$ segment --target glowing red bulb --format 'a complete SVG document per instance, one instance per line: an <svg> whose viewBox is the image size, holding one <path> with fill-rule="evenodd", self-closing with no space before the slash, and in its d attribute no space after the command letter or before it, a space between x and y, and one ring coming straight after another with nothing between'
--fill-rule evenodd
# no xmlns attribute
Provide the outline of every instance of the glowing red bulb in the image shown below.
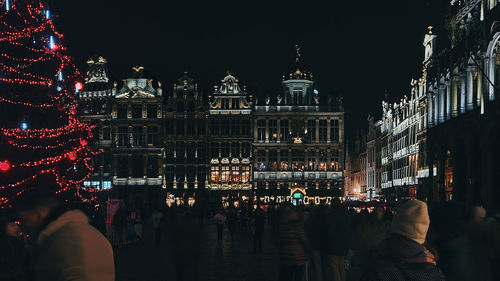
<svg viewBox="0 0 500 281"><path fill-rule="evenodd" d="M83 89L83 83L78 81L78 82L75 83L75 88L78 92L79 91Z"/></svg>
<svg viewBox="0 0 500 281"><path fill-rule="evenodd" d="M71 151L73 152L68 152L66 155L67 158L72 161L76 160L77 156L75 152Z"/></svg>
<svg viewBox="0 0 500 281"><path fill-rule="evenodd" d="M10 170L11 166L9 162L6 160L2 162L0 162L0 171L4 172L8 172L6 171Z"/></svg>
<svg viewBox="0 0 500 281"><path fill-rule="evenodd" d="M85 146L89 143L85 140L83 138L81 141L80 139L80 144L83 146Z"/></svg>

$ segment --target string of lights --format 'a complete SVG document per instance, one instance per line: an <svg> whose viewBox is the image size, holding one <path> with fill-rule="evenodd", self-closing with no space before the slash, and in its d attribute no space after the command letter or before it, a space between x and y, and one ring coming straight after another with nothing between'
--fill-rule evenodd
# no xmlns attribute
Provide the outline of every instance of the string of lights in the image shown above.
<svg viewBox="0 0 500 281"><path fill-rule="evenodd" d="M1 2L0 15L0 87L5 88L0 97L0 106L5 107L12 107L11 111L16 113L22 108L26 117L22 121L6 122L0 124L20 124L20 127L0 126L0 145L7 146L5 150L10 152L0 156L0 207L5 207L15 197L36 186L35 180L51 178L59 188L53 191L58 194L73 190L84 202L93 202L97 198L91 194L98 191L92 188L85 188L85 192L80 192L84 181L89 178L93 170L90 164L92 157L102 152L93 151L88 144L94 137L93 131L95 127L79 120L78 115L79 111L78 104L74 94L83 88L81 74L73 63L62 43L63 35L56 31L50 12L40 0L5 0ZM55 127L45 127L30 123L30 117L34 113L47 119L46 123L54 123ZM10 92L18 93L14 98ZM12 118L18 118L17 114L12 114Z"/></svg>

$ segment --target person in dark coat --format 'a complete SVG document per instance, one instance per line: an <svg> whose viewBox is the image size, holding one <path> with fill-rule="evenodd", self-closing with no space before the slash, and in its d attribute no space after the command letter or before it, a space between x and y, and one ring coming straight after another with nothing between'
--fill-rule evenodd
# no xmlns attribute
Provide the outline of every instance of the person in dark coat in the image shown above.
<svg viewBox="0 0 500 281"><path fill-rule="evenodd" d="M305 232L303 222L300 215L291 204L286 204L280 211L277 232L277 241L280 260L280 281L303 281L305 277L306 257L307 245Z"/></svg>
<svg viewBox="0 0 500 281"><path fill-rule="evenodd" d="M434 254L424 245L429 227L430 221L426 203L419 200L412 200L404 203L398 210L395 215L391 225L391 234L383 243L381 254L367 271L363 274L362 281L403 281L407 280L424 281L445 281L444 275L436 265L436 259Z"/></svg>
<svg viewBox="0 0 500 281"><path fill-rule="evenodd" d="M323 242L325 254L324 257L325 259L324 264L325 280L345 281L345 259L351 247L351 239L353 232L351 221L349 216L337 197L336 199L332 200L330 212L326 215L325 222L325 231L323 231Z"/></svg>
<svg viewBox="0 0 500 281"><path fill-rule="evenodd" d="M265 215L262 209L258 208L255 213L255 219L254 217L255 222L254 243L254 253L262 253L263 251L263 239L265 223Z"/></svg>
<svg viewBox="0 0 500 281"><path fill-rule="evenodd" d="M20 234L20 228L16 218L10 214L4 214L0 219L0 225L1 229L0 238L0 281L26 281L31 279L30 272L31 272L30 265L30 257L28 249Z"/></svg>

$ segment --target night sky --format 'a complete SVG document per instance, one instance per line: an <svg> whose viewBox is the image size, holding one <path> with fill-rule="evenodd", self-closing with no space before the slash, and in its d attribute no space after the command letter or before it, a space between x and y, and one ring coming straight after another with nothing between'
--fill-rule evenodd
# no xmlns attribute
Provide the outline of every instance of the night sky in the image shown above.
<svg viewBox="0 0 500 281"><path fill-rule="evenodd" d="M403 1L399 0L369 1L323 1L316 3L309 1L294 2L290 1L175 1L87 0L83 1L51 0L50 9L59 16L55 26L65 34L65 42L76 63L85 71L85 60L95 53L108 59L112 78L117 81L130 76L132 65L144 65L146 75L163 82L167 91L171 91L173 82L187 69L195 79L206 96L223 77L227 70L231 70L252 94L263 97L267 95L275 96L281 92L281 78L293 65L295 53L294 44L302 46L302 61L306 68L314 73L317 88L324 102L331 96L343 96L347 114L346 129L350 135L362 126L366 126L367 114L379 114L381 102L386 92L391 100L395 100L408 93L411 79L420 77L424 50L422 44L428 25L438 25L442 20L443 6L450 1L442 0Z"/></svg>

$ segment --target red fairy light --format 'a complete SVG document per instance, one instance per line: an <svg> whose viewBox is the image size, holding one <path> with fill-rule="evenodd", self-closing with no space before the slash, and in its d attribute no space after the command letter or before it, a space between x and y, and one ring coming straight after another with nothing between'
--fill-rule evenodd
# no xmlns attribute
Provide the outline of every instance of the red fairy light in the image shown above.
<svg viewBox="0 0 500 281"><path fill-rule="evenodd" d="M75 88L78 92L79 91L83 89L83 85L81 81L80 83L79 81L75 83Z"/></svg>
<svg viewBox="0 0 500 281"><path fill-rule="evenodd" d="M88 144L93 135L94 126L80 121L77 115L78 102L73 94L67 89L82 90L83 86L81 74L66 53L63 43L63 35L56 31L51 17L44 16L46 9L40 0L27 0L25 5L16 6L11 0L10 11L0 10L0 83L7 85L14 95L10 98L0 95L0 104L15 106L19 108L25 107L27 111L39 111L43 117L43 112L47 111L48 116L58 116L64 120L63 124L55 128L39 128L35 126L27 129L0 127L0 137L6 139L5 144L7 151L29 152L30 159L16 159L16 153L13 153L0 163L0 172L12 171L12 175L18 178L10 178L0 184L0 208L9 204L10 200L26 190L26 185L40 177L52 177L59 186L57 193L73 190L78 190L83 187L83 182L89 178L92 172L91 157L100 153L100 151L92 151ZM64 73L64 80L57 83L55 74L60 71ZM22 95L19 86L24 89L32 88L33 92L27 91L28 95ZM45 88L47 93L42 92L40 98L31 97ZM56 92L54 85L61 85L61 91ZM78 167L78 176L73 171L73 167ZM50 49L51 36L54 43ZM95 192L87 189L85 193ZM59 109L59 114L53 114Z"/></svg>
<svg viewBox="0 0 500 281"><path fill-rule="evenodd" d="M75 152L71 151L72 152L68 152L66 155L66 156L69 160L74 161L77 159L77 156Z"/></svg>
<svg viewBox="0 0 500 281"><path fill-rule="evenodd" d="M8 172L6 171L10 170L11 166L9 162L6 160L2 162L0 162L0 171L4 172Z"/></svg>

